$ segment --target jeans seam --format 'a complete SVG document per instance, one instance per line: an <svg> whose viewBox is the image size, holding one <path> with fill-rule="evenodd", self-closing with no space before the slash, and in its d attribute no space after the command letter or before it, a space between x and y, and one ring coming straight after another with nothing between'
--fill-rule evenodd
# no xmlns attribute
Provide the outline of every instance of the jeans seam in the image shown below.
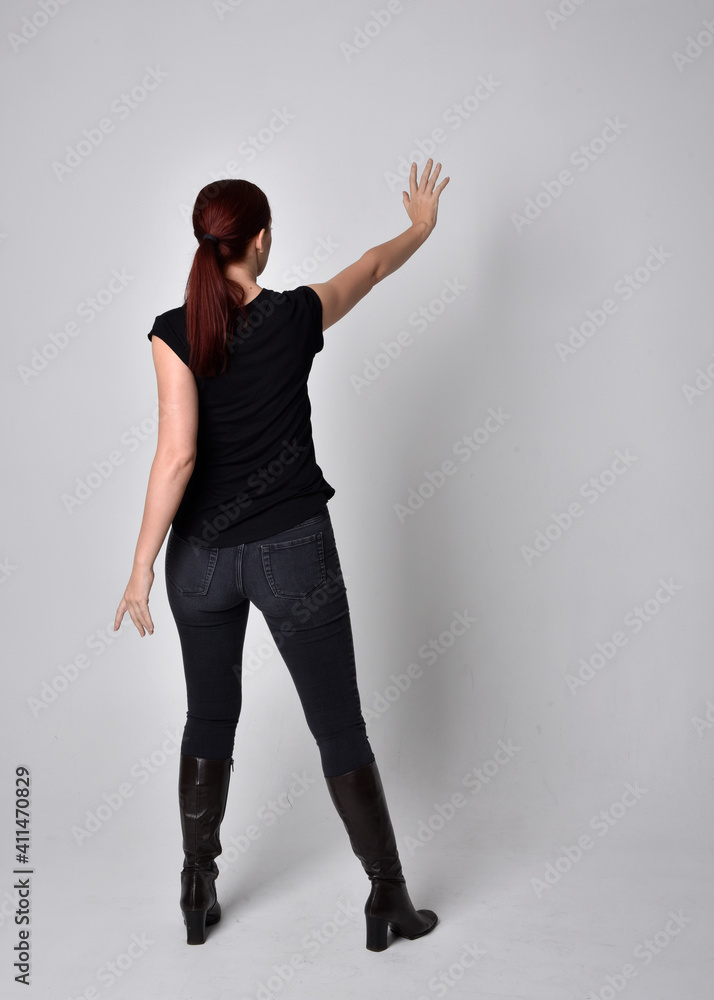
<svg viewBox="0 0 714 1000"><path fill-rule="evenodd" d="M243 567L243 555L245 543L240 543L236 548L236 564L234 578L238 594L245 596L243 589L243 575L242 571Z"/></svg>

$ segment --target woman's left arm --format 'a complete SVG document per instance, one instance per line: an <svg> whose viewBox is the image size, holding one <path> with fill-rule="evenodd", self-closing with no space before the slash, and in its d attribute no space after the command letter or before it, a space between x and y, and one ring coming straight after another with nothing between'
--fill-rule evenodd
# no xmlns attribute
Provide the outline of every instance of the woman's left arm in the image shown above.
<svg viewBox="0 0 714 1000"><path fill-rule="evenodd" d="M116 613L114 627L116 632L127 610L142 638L146 632L153 635L154 627L148 607L149 594L154 578L153 565L178 508L195 465L198 422L198 394L195 378L191 370L165 342L155 335L151 341L158 388L159 420L157 449L150 473L142 522L136 547L130 579Z"/></svg>

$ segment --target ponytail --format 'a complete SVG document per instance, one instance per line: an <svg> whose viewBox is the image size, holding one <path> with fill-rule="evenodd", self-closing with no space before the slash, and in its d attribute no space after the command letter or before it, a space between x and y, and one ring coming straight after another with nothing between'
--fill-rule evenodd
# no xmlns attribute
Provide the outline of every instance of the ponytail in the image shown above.
<svg viewBox="0 0 714 1000"><path fill-rule="evenodd" d="M192 216L194 234L199 242L188 277L185 294L187 335L189 346L189 366L197 377L209 377L226 371L228 357L228 347L239 316L248 321L245 305L245 289L237 282L225 276L225 267L231 263L242 262L251 239L270 224L271 214L267 198L260 188L248 181L228 178L202 188L197 197ZM206 239L207 234L216 239Z"/></svg>

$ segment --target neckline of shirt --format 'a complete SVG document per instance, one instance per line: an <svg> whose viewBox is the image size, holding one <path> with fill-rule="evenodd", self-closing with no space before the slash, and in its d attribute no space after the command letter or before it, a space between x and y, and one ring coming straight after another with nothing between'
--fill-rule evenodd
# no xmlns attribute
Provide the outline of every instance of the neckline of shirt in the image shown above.
<svg viewBox="0 0 714 1000"><path fill-rule="evenodd" d="M262 287L260 292L252 299L248 302L244 304L247 309L250 306L260 298L267 290L265 287Z"/></svg>

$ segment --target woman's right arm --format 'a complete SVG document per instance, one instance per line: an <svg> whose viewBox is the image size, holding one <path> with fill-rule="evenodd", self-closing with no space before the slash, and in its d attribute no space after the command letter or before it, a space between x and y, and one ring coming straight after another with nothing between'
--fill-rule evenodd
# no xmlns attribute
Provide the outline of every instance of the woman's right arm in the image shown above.
<svg viewBox="0 0 714 1000"><path fill-rule="evenodd" d="M323 331L343 317L381 280L401 267L427 238L436 226L439 196L450 178L446 177L435 190L435 183L441 168L440 162L431 175L432 160L428 159L418 186L416 179L416 163L412 163L410 171L410 194L403 193L404 205L413 225L393 239L366 251L359 260L341 271L329 281L310 285L322 300Z"/></svg>

